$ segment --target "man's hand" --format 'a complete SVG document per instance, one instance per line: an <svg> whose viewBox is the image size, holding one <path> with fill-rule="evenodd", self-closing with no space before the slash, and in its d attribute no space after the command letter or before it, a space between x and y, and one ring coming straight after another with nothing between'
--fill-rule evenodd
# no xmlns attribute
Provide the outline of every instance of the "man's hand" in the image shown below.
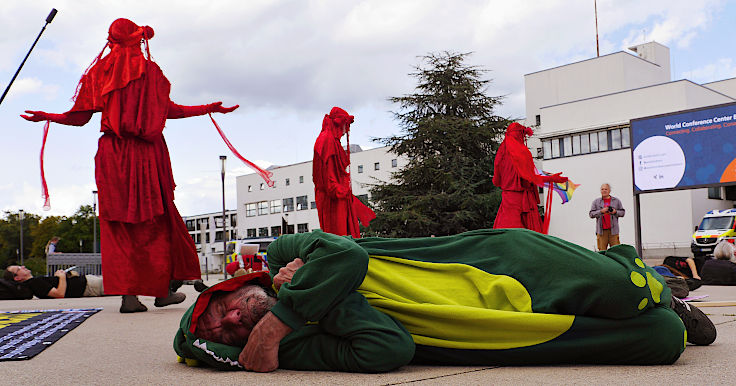
<svg viewBox="0 0 736 386"><path fill-rule="evenodd" d="M603 207L600 211L600 213L604 214L608 212L608 207Z"/></svg>
<svg viewBox="0 0 736 386"><path fill-rule="evenodd" d="M286 266L279 269L279 273L274 276L273 281L274 285L277 290L285 283L290 283L292 279L294 274L298 269L304 265L304 262L300 258L296 258L296 259L288 263Z"/></svg>
<svg viewBox="0 0 736 386"><path fill-rule="evenodd" d="M269 372L278 369L278 353L280 341L293 330L272 313L268 312L256 325L250 335L247 343L239 356L239 363L247 370L259 372Z"/></svg>
<svg viewBox="0 0 736 386"><path fill-rule="evenodd" d="M551 181L557 183L563 183L568 181L568 177L561 176L562 173L560 172L556 173L555 173L550 176Z"/></svg>
<svg viewBox="0 0 736 386"><path fill-rule="evenodd" d="M21 114L20 116L25 119L32 122L36 122L49 120L49 114L45 112L41 111L37 111L27 110L25 112L31 115L25 115Z"/></svg>
<svg viewBox="0 0 736 386"><path fill-rule="evenodd" d="M231 112L235 110L240 106L236 105L231 107L224 107L222 106L222 102L216 102L209 105L209 109L207 109L211 112L222 113L227 113Z"/></svg>

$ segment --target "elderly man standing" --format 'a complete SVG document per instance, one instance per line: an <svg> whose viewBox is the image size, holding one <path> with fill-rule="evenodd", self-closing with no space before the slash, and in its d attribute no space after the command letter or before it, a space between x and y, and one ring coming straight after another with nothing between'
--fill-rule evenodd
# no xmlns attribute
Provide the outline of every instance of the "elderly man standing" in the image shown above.
<svg viewBox="0 0 736 386"><path fill-rule="evenodd" d="M610 195L611 188L609 183L603 183L600 188L601 198L596 198L593 202L590 209L589 216L596 219L597 248L602 251L608 249L608 247L620 244L618 218L625 216L625 211L619 199Z"/></svg>

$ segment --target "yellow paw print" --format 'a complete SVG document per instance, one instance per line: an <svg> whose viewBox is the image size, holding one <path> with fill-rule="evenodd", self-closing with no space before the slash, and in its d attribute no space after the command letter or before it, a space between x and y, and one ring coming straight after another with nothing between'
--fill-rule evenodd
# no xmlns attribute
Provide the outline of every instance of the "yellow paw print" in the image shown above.
<svg viewBox="0 0 736 386"><path fill-rule="evenodd" d="M638 287L641 288L648 285L652 298L656 304L661 301L661 296L664 286L657 280L654 277L650 272L646 272L646 278L638 272L632 271L630 275L630 279L633 284ZM638 310L642 310L648 305L648 298L643 298L638 305ZM635 264L643 269L645 266L643 262L640 258L635 258Z"/></svg>

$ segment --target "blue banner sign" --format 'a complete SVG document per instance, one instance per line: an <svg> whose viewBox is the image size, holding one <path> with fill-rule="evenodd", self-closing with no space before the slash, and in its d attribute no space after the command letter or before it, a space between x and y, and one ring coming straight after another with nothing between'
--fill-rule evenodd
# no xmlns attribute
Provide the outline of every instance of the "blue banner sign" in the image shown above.
<svg viewBox="0 0 736 386"><path fill-rule="evenodd" d="M724 184L736 182L736 103L631 120L631 139L634 185L634 193L686 189Z"/></svg>

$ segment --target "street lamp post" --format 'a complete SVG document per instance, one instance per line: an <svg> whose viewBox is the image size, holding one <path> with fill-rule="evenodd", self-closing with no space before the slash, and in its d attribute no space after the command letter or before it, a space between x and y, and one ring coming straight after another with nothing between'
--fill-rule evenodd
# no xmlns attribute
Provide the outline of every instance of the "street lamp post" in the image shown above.
<svg viewBox="0 0 736 386"><path fill-rule="evenodd" d="M97 190L93 190L92 192L93 196L93 245L93 253L97 253L97 247L96 224L97 220L96 211L96 197L98 192Z"/></svg>
<svg viewBox="0 0 736 386"><path fill-rule="evenodd" d="M19 211L20 237L20 265L23 266L24 264L24 256L23 235L23 228L24 212L21 208Z"/></svg>
<svg viewBox="0 0 736 386"><path fill-rule="evenodd" d="M224 155L219 156L221 163L221 169L222 191L222 223L223 229L222 233L223 251L223 267L224 279L227 280L226 261L226 255L227 247L226 236L227 228L225 219L225 164L227 157Z"/></svg>

